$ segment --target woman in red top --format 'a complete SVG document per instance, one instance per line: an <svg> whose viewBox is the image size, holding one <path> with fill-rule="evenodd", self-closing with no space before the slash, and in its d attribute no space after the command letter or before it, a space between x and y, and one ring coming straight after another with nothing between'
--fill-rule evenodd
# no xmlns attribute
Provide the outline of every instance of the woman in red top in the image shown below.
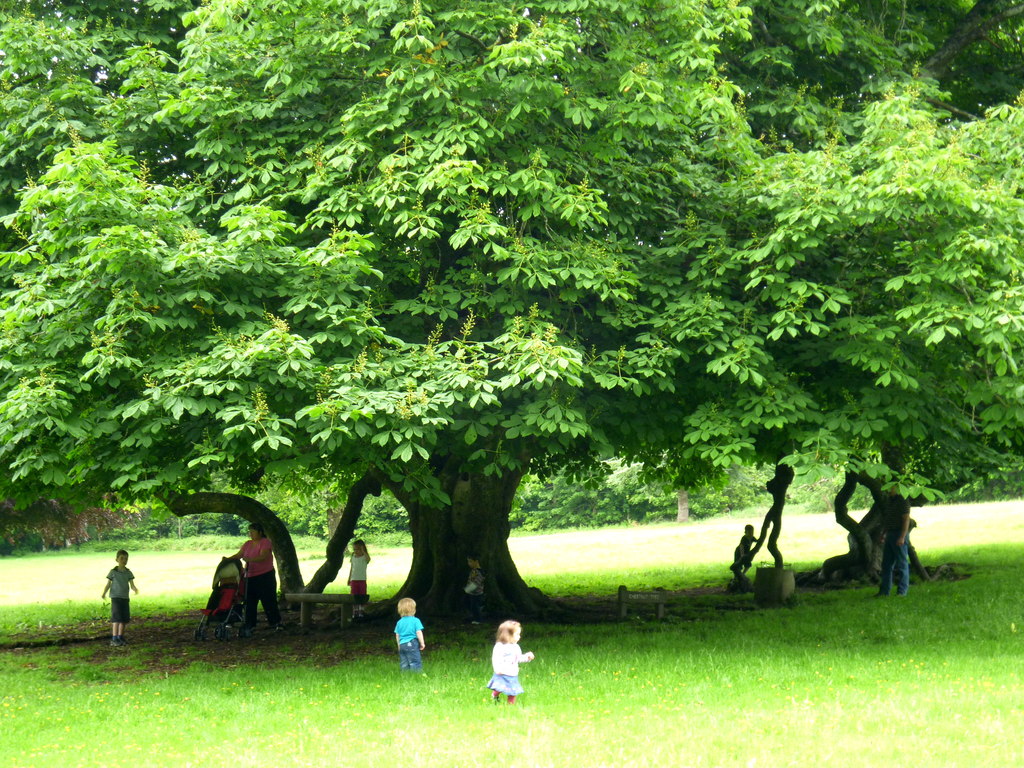
<svg viewBox="0 0 1024 768"><path fill-rule="evenodd" d="M257 623L257 613L258 603L262 602L264 612L271 627L278 630L282 628L280 623L281 619L277 601L277 588L272 547L271 542L266 536L262 524L251 522L249 530L250 540L244 543L238 552L231 556L231 559L244 559L246 564L245 629L251 632Z"/></svg>

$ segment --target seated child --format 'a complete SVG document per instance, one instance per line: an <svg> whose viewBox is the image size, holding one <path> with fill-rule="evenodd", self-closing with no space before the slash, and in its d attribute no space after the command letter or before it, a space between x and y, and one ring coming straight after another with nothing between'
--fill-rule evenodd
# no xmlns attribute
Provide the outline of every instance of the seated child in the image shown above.
<svg viewBox="0 0 1024 768"><path fill-rule="evenodd" d="M240 582L242 569L240 560L227 558L226 557L221 560L213 579L212 589L223 586L236 585Z"/></svg>

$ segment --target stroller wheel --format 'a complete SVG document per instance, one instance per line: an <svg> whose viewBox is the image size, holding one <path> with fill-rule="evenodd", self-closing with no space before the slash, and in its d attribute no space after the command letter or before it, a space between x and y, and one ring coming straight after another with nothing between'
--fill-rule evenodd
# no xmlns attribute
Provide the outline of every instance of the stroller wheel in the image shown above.
<svg viewBox="0 0 1024 768"><path fill-rule="evenodd" d="M202 630L198 629L197 628L194 632L194 640L198 641L202 639Z"/></svg>
<svg viewBox="0 0 1024 768"><path fill-rule="evenodd" d="M224 627L217 626L215 630L215 635L216 639L220 640L224 640L226 633Z"/></svg>

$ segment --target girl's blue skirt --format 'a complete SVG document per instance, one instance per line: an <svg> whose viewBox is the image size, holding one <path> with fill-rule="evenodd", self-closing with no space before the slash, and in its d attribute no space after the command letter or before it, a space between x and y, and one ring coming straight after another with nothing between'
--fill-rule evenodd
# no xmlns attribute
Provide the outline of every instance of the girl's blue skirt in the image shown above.
<svg viewBox="0 0 1024 768"><path fill-rule="evenodd" d="M503 694L517 696L525 691L519 682L518 676L514 676L494 674L486 687Z"/></svg>

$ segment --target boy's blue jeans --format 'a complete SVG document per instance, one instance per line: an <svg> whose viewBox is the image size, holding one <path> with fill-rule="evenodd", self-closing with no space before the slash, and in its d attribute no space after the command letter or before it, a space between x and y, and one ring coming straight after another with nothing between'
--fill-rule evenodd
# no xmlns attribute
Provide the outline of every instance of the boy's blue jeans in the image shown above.
<svg viewBox="0 0 1024 768"><path fill-rule="evenodd" d="M402 671L422 671L422 666L421 655L418 640L413 640L399 645L400 667Z"/></svg>
<svg viewBox="0 0 1024 768"><path fill-rule="evenodd" d="M909 559L908 555L909 539L909 533L905 538L903 546L896 544L900 536L900 531L887 531L884 538L879 590L880 595L889 595L892 586L894 565L897 570L897 595L906 595L909 587Z"/></svg>

